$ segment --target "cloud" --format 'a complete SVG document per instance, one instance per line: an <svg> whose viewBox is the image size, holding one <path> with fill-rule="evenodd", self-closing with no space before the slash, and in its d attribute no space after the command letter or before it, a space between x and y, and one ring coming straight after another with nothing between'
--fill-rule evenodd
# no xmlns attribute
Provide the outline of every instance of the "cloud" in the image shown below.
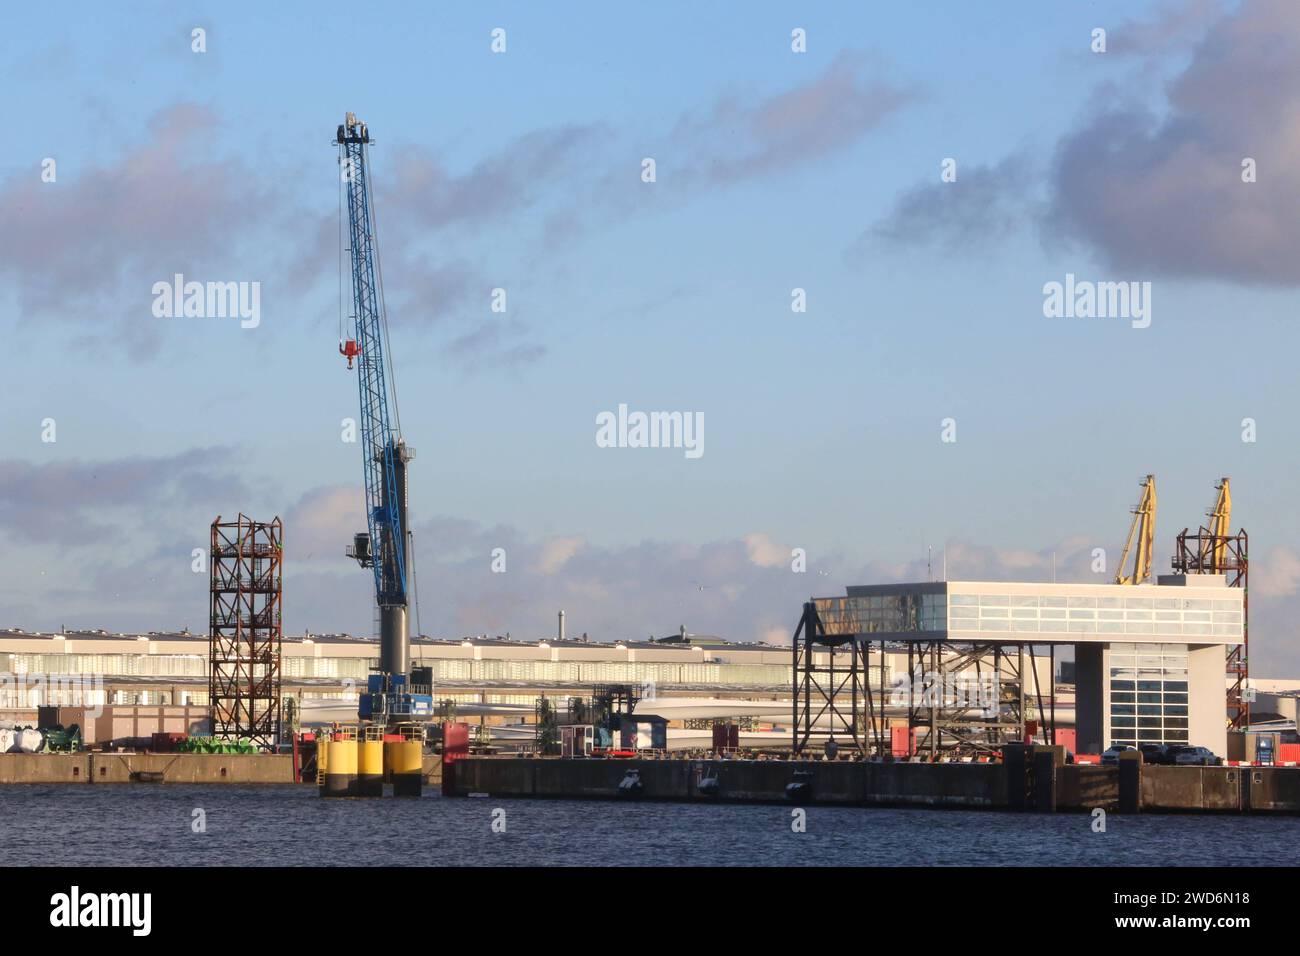
<svg viewBox="0 0 1300 956"><path fill-rule="evenodd" d="M585 544L585 538L577 536L551 538L542 543L539 556L534 566L535 570L544 575L553 575L563 567Z"/></svg>
<svg viewBox="0 0 1300 956"><path fill-rule="evenodd" d="M844 51L814 78L764 97L731 92L718 95L704 107L683 111L665 130L612 128L607 147L586 157L592 174L564 183L566 202L549 210L544 222L543 247L547 251L582 238L595 225L619 224L637 215L649 215L715 191L785 174L851 149L919 94L885 78L885 63L863 52ZM655 159L657 184L652 189L640 179L643 158Z"/></svg>
<svg viewBox="0 0 1300 956"><path fill-rule="evenodd" d="M535 362L547 354L547 348L531 339L531 331L527 325L497 316L493 316L475 329L458 336L449 344L448 350L451 355L467 360L467 370L494 366L507 367L517 367Z"/></svg>
<svg viewBox="0 0 1300 956"><path fill-rule="evenodd" d="M914 186L901 195L887 215L862 235L851 254L863 252L868 245L918 245L934 242L951 249L988 248L989 241L1002 238L1024 223L1037 206L1032 193L1041 174L1035 171L1027 157L1009 156L995 165L957 166L957 179L952 182L941 182L937 165L932 180Z"/></svg>
<svg viewBox="0 0 1300 956"><path fill-rule="evenodd" d="M1264 598L1290 597L1295 595L1300 587L1300 555L1285 547L1275 546L1269 550L1262 560L1252 560L1251 591Z"/></svg>
<svg viewBox="0 0 1300 956"><path fill-rule="evenodd" d="M510 526L488 526L458 518L442 516L414 523L415 549L423 631L443 638L485 633L535 638L552 633L556 611L566 608L571 632L602 640L668 634L684 623L691 632L725 634L742 640L773 632L788 633L807 594L809 575L793 574L785 559L770 567L754 563L776 545L767 533L699 544L676 541L646 541L623 546L595 546L581 533L533 537ZM354 486L331 486L309 490L286 511L285 615L289 631L371 633L371 577L336 556L362 524L361 494ZM494 572L493 551L498 547L506 551L505 573Z"/></svg>
<svg viewBox="0 0 1300 956"><path fill-rule="evenodd" d="M499 225L502 220L554 195L554 186L609 136L609 130L601 124L573 124L531 131L518 137L499 150L479 161L464 173L454 174L434 151L418 146L405 147L395 158L392 183L376 191L386 210L401 210L399 228L405 232L453 227L458 228L484 229Z"/></svg>
<svg viewBox="0 0 1300 956"><path fill-rule="evenodd" d="M374 182L375 203L384 240L380 250L385 267L385 294L392 324L427 328L440 334L444 351L467 370L494 367L516 367L540 360L547 352L526 322L489 311L492 288L508 286L498 275L489 280L478 263L486 257L500 268L500 251L474 253L474 239L481 234L504 235L517 230L525 242L546 243L519 226L535 206L543 210L542 219L564 208L580 169L591 160L610 134L601 124L570 124L529 131L485 156L464 172L454 172L433 148L407 145L389 155ZM316 230L317 237L308 268L319 275L334 267L329 260L337 256L337 224L324 216ZM436 238L446 232L455 236L454 244Z"/></svg>
<svg viewBox="0 0 1300 956"><path fill-rule="evenodd" d="M286 305L332 289L338 256L338 224L332 207L325 215L283 186L300 172L282 163L249 165L238 153L221 154L222 116L198 103L180 102L163 109L124 142L136 144L98 165L77 167L70 158L59 166L57 183L41 183L38 169L15 174L0 184L0 220L27 224L0 237L0 276L14 292L20 312L71 328L73 341L90 350L121 349L137 361L153 357L179 322L152 317L153 284L179 273L194 281L259 281L269 325L292 319ZM469 368L516 367L540 360L548 351L532 326L512 312L508 321L486 307L491 287L504 284L499 270L515 254L514 270L541 269L558 244L582 235L590 219L614 225L631 213L655 208L635 173L646 142L644 131L602 122L569 122L524 132L458 169L442 150L407 144L387 155L375 188L381 235L391 253L384 261L393 321L432 329L448 354ZM700 115L686 115L657 134L662 156L678 180L671 201L681 201L708 189L796 167L851 146L912 94L879 78L880 66L861 54L842 54L818 77L765 98L723 97Z"/></svg>
<svg viewBox="0 0 1300 956"><path fill-rule="evenodd" d="M0 460L0 532L29 542L57 543L65 547L85 546L110 539L125 524L137 523L150 514L165 513L167 509L224 500L241 500L248 492L241 478L223 469L230 456L229 448L196 448L169 456L138 456L98 461L70 460L40 464L14 459Z"/></svg>
<svg viewBox="0 0 1300 956"><path fill-rule="evenodd" d="M847 149L917 95L882 78L882 63L863 53L843 52L814 80L753 103L734 95L722 96L703 114L684 114L676 124L671 139L673 161L664 164L679 171L673 176L699 187L732 184L762 175L780 172Z"/></svg>
<svg viewBox="0 0 1300 956"><path fill-rule="evenodd" d="M762 533L750 533L743 538L747 551L748 560L757 566L770 568L785 565L791 558L791 549L779 545L766 534Z"/></svg>
<svg viewBox="0 0 1300 956"><path fill-rule="evenodd" d="M1043 549L1000 548L959 540L949 541L943 549L935 550L930 567L922 558L902 563L875 561L859 569L858 579L845 583L865 584L942 579L945 574L949 580L998 581L1053 581L1076 583L1110 583L1114 568L1101 573L1092 570L1094 541L1072 536Z"/></svg>
<svg viewBox="0 0 1300 956"><path fill-rule="evenodd" d="M1292 107L1300 93L1300 6L1285 0L1262 0L1242 4L1231 12L1217 0L1165 5L1154 18L1127 23L1110 31L1111 51L1138 57L1143 88L1154 83L1154 66L1188 54L1158 104L1141 103L1116 83L1097 87L1094 107L1078 126L1060 138L1045 177L1021 156L1010 156L995 165L960 168L956 183L925 182L903 193L888 214L848 250L852 259L870 242L939 243L951 249L976 250L1022 226L1035 226L1047 241L1073 243L1098 256L1109 268L1126 275L1212 278L1246 284L1294 285L1300 282L1300 259L1290 253L1300 242L1300 169L1290 160L1300 142L1300 118ZM1243 182L1243 161L1254 162L1256 182Z"/></svg>
<svg viewBox="0 0 1300 956"><path fill-rule="evenodd" d="M1108 582L1116 568L1093 572L1092 539L1068 538L1043 548L997 548L958 539L935 553L932 568L924 560L856 562L838 553L810 553L807 573L792 572L784 549L768 531L706 542L646 541L623 545L595 545L583 534L533 537L516 528L441 516L415 525L421 630L446 639L487 633L534 640L554 633L556 611L565 609L570 634L603 641L667 635L684 625L690 633L787 644L807 597L842 595L847 585L937 580L946 572L951 580ZM98 537L103 557L87 558L83 574L71 570L65 553L46 566L45 557L28 547L21 565L8 568L0 594L0 625L49 630L63 625L137 631L206 627L207 581L191 569L191 548L205 543L201 535L158 533L123 554L122 537ZM361 525L361 490L348 485L309 490L285 512L285 624L287 632L345 632L369 636L373 629L373 578L340 553ZM1252 562L1252 672L1259 676L1293 676L1300 662L1293 638L1300 601L1300 555L1278 546ZM157 476L172 468L185 476L201 466L199 457L183 461L160 459L140 472L123 465L98 487L88 471L40 472L50 486L34 509L41 514L74 483L86 486L95 509L103 508L134 528L155 532L143 518L156 510ZM39 532L46 543L78 540L72 523L29 526L23 533ZM0 466L0 499L14 501L11 465ZM507 551L506 573L493 572L493 548ZM0 531L12 531L10 510L0 511ZM27 501L34 500L27 480L20 483Z"/></svg>
<svg viewBox="0 0 1300 956"><path fill-rule="evenodd" d="M98 324L100 336L105 318L118 319L120 335L108 337L137 354L156 349L161 321L151 315L152 284L180 272L203 281L246 277L225 274L232 260L232 241L245 233L246 211L266 200L249 171L236 161L208 158L218 127L217 117L207 107L183 102L157 112L143 132L125 137L139 144L103 166L78 168L68 161L58 164L56 182L43 183L35 170L27 169L0 185L0 221L23 224L23 228L0 231L0 276L16 291L21 309L58 323Z"/></svg>
<svg viewBox="0 0 1300 956"><path fill-rule="evenodd" d="M284 543L286 561L327 560L331 558L344 558L345 547L351 543L353 534L367 529L364 490L358 485L317 487L305 493L287 512L284 519L285 532Z"/></svg>
<svg viewBox="0 0 1300 956"><path fill-rule="evenodd" d="M1052 199L1047 222L1097 252L1111 267L1136 274L1209 277L1238 282L1292 285L1300 282L1300 258L1292 252L1300 242L1300 170L1292 160L1300 140L1300 116L1293 107L1300 94L1300 6L1288 0L1254 0L1218 21L1168 88L1166 111L1159 115L1134 105L1114 104L1104 108L1060 143L1051 183ZM1242 162L1248 157L1257 163L1258 182L1242 182Z"/></svg>

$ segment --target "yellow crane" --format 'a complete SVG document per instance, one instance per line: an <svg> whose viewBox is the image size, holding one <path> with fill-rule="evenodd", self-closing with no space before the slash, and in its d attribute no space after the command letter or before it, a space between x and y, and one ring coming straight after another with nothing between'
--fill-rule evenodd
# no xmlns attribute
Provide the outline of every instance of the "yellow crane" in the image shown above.
<svg viewBox="0 0 1300 956"><path fill-rule="evenodd" d="M1120 585L1136 585L1149 580L1151 576L1157 499L1154 475L1146 475L1142 483L1143 490L1137 506L1133 510L1134 517L1114 582ZM1136 538L1137 543L1132 574L1126 574L1125 569Z"/></svg>
<svg viewBox="0 0 1300 956"><path fill-rule="evenodd" d="M1211 550L1212 566L1209 570L1213 573L1225 573L1224 562L1226 551L1226 537L1230 535L1231 507L1230 480L1224 476L1216 487L1218 494L1215 504L1208 514L1210 522L1207 530L1214 536Z"/></svg>

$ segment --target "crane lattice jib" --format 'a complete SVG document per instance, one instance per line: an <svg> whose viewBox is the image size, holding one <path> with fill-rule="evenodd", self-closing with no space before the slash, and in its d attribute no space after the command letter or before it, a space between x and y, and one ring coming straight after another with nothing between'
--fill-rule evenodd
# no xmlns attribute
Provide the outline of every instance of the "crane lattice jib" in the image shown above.
<svg viewBox="0 0 1300 956"><path fill-rule="evenodd" d="M377 602L380 607L406 606L406 574L404 548L397 545L403 541L396 476L398 460L397 436L390 425L389 412L390 396L385 378L380 291L376 279L373 214L368 179L367 156L368 132L364 124L341 126L339 136L341 170L346 189L357 344L359 348L358 373L367 511Z"/></svg>

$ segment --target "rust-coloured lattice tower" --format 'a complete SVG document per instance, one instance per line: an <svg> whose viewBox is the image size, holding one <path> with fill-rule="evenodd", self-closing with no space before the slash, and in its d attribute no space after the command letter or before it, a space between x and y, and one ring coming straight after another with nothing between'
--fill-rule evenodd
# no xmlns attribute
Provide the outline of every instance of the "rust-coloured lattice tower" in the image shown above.
<svg viewBox="0 0 1300 956"><path fill-rule="evenodd" d="M281 727L282 578L282 521L277 517L270 523L258 522L241 513L235 522L223 522L219 515L211 527L210 679L209 697L214 737L247 740L268 747L278 744Z"/></svg>
<svg viewBox="0 0 1300 956"><path fill-rule="evenodd" d="M1249 724L1249 700L1244 691L1249 685L1248 636L1248 537L1244 528L1233 534L1217 534L1203 525L1195 535L1186 528L1177 535L1172 564L1173 571L1182 574L1212 573L1225 575L1229 586L1242 588L1243 592L1243 642L1229 649L1226 661L1228 684L1226 704L1228 725L1232 730L1244 730Z"/></svg>

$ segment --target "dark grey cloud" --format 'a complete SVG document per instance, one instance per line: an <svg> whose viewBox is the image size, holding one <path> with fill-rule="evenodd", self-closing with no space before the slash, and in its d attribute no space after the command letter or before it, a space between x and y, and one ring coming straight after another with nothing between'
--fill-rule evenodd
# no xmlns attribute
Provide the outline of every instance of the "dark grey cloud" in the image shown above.
<svg viewBox="0 0 1300 956"><path fill-rule="evenodd" d="M1235 282L1292 285L1300 281L1300 259L1291 253L1300 241L1300 171L1291 158L1300 140L1300 123L1293 105L1300 96L1300 5L1284 0L1253 0L1232 10L1214 0L1165 5L1154 17L1110 29L1111 52L1140 56L1147 65L1138 70L1145 84L1154 78L1149 65L1173 54L1188 53L1188 60L1165 89L1162 104L1140 103L1111 81L1099 86L1087 118L1057 143L1049 169L1040 172L1020 153L993 165L961 169L956 184L939 183L938 176L903 193L886 216L867 231L849 251L851 258L870 242L933 243L973 251L1021 226L1033 226L1047 244L1077 245L1122 274L1211 278ZM1255 161L1257 182L1243 182L1243 160Z"/></svg>
<svg viewBox="0 0 1300 956"><path fill-rule="evenodd" d="M449 353L467 360L469 369L494 366L515 367L530 364L543 358L547 352L546 346L529 340L530 331L526 325L502 318L486 321L476 329L458 337L449 345Z"/></svg>
<svg viewBox="0 0 1300 956"><path fill-rule="evenodd" d="M227 469L231 450L214 447L192 449L168 456L137 456L97 461L75 459L38 464L18 459L0 459L0 535L28 542L55 543L66 546L101 544L129 526L152 521L151 514L166 513L166 509L224 500L242 500L248 491L242 479Z"/></svg>
<svg viewBox="0 0 1300 956"><path fill-rule="evenodd" d="M880 78L879 65L861 55L843 54L815 79L764 99L733 94L659 132L645 142L644 131L602 123L572 123L525 132L461 170L436 149L399 145L383 159L388 169L375 182L387 276L393 322L441 327L443 349L477 366L515 366L540 359L547 351L531 326L514 315L504 323L486 307L491 287L504 284L500 275L484 275L485 242L507 233L524 248L512 271L546 269L556 248L582 234L590 223L609 225L637 210L654 208L636 176L644 150L654 147L677 179L669 202L680 202L713 187L779 172L849 147L912 95ZM128 141L138 144L94 167L61 164L57 184L41 184L37 168L16 173L0 185L0 220L25 224L0 236L0 277L14 290L22 313L67 326L72 343L87 350L120 349L139 362L157 354L171 325L150 315L153 283L182 272L188 279L261 282L264 311L305 299L333 286L338 267L338 225L335 214L306 211L283 182L302 178L283 164L253 167L220 148L223 118L198 103L182 102L161 110ZM518 229L528 213L538 225L532 232ZM453 232L458 241L453 253L444 238Z"/></svg>
<svg viewBox="0 0 1300 956"><path fill-rule="evenodd" d="M135 362L150 359L183 323L153 316L153 284L183 273L187 280L260 282L264 287L263 305L276 301L275 284L292 270L281 259L285 249L299 245L275 240L278 224L292 219L283 189L239 159L220 154L221 121L212 109L194 102L180 102L158 111L141 129L114 129L130 147L97 165L79 165L72 158L56 155L57 181L42 183L40 166L21 169L0 184L0 221L23 225L0 232L0 278L14 294L21 315L65 332L74 347L99 354L112 350Z"/></svg>
<svg viewBox="0 0 1300 956"><path fill-rule="evenodd" d="M149 282L206 260L229 245L233 211L252 200L240 170L227 162L206 160L195 149L215 133L216 119L209 109L192 103L181 103L156 114L139 145L107 165L83 170L62 162L56 183L41 183L39 167L21 171L0 186L0 221L23 224L23 228L0 231L0 273L17 289L23 309L72 320L88 306L100 306L120 296L123 280L140 279L141 312L149 314Z"/></svg>
<svg viewBox="0 0 1300 956"><path fill-rule="evenodd" d="M1060 143L1050 185L1052 196L1046 225L1089 247L1114 268L1136 273L1214 278L1238 282L1292 285L1300 281L1300 258L1293 253L1300 241L1300 170L1293 158L1300 141L1300 117L1294 106L1300 95L1300 5L1288 0L1251 0L1218 21L1193 51L1189 63L1167 88L1167 110L1159 115L1138 107L1119 104L1102 109ZM1242 162L1249 157L1257 162L1258 182L1242 182Z"/></svg>
<svg viewBox="0 0 1300 956"><path fill-rule="evenodd" d="M950 249L969 252L988 248L990 241L1002 238L1021 226L1041 203L1034 197L1041 174L1026 156L1009 156L993 166L957 164L957 178L952 183L940 180L940 165L936 162L932 180L915 185L902 194L885 217L865 232L851 251L852 255L874 248L887 248L894 245L938 244Z"/></svg>

